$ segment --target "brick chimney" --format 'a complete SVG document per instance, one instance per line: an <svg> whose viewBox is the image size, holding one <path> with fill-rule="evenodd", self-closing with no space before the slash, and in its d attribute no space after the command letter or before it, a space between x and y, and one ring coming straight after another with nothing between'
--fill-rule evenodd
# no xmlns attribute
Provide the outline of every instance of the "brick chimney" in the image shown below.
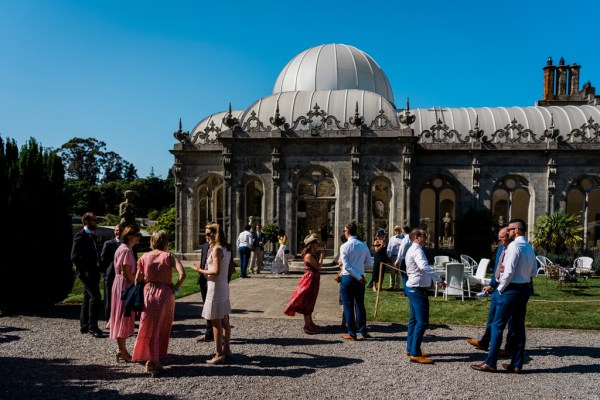
<svg viewBox="0 0 600 400"><path fill-rule="evenodd" d="M568 66L565 65L564 57L561 57L559 64L556 70L557 82L557 88L556 95L559 100L567 95L567 76Z"/></svg>
<svg viewBox="0 0 600 400"><path fill-rule="evenodd" d="M569 95L574 95L579 93L579 78L580 70L581 66L580 66L575 63L573 63L569 68L569 85L570 83Z"/></svg>
<svg viewBox="0 0 600 400"><path fill-rule="evenodd" d="M556 68L553 64L552 56L547 59L547 65L543 68L544 72L544 81L543 100L554 100L555 72Z"/></svg>

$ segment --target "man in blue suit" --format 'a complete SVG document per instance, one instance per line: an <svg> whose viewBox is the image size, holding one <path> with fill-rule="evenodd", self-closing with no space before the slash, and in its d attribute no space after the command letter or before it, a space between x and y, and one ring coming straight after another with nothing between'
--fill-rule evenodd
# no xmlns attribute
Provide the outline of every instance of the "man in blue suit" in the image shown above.
<svg viewBox="0 0 600 400"><path fill-rule="evenodd" d="M499 283L497 279L498 266L502 263L505 255L505 250L512 241L509 237L507 228L503 228L499 231L498 236L499 246L497 250L493 274L489 286L483 287L483 291L490 293L496 289ZM468 343L481 350L488 351L491 334L491 326L495 316L497 303L496 296L491 296L490 305L486 327L484 334L479 341L472 339L467 339ZM507 338L505 349L498 354L502 357L512 355L512 343L514 334L512 328L512 324L509 319Z"/></svg>

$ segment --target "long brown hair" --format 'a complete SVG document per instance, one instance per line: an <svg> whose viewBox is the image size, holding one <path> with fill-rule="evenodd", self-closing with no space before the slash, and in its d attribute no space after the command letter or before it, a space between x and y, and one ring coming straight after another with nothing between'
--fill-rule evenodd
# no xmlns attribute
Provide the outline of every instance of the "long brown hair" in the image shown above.
<svg viewBox="0 0 600 400"><path fill-rule="evenodd" d="M226 244L226 239L225 234L223 230L219 224L215 223L211 223L211 224L206 225L205 229L206 229L210 230L211 234L212 240L215 246L224 245Z"/></svg>

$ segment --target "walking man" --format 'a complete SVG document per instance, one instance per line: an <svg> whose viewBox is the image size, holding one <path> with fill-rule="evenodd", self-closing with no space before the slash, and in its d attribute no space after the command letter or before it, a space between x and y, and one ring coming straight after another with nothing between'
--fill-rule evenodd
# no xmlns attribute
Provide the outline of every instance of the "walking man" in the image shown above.
<svg viewBox="0 0 600 400"><path fill-rule="evenodd" d="M407 295L409 299L409 307L410 313L407 330L407 353L410 357L410 361L423 364L432 364L434 361L427 357L430 355L421 351L421 345L424 334L429 322L429 308L428 291L435 281L445 288L446 284L435 270L430 266L424 253L423 248L426 242L427 236L424 230L417 228L410 231L410 237L412 244L408 250L406 256L406 267L408 275L407 288Z"/></svg>
<svg viewBox="0 0 600 400"><path fill-rule="evenodd" d="M263 264L263 257L265 240L265 236L262 232L262 228L261 224L257 224L255 231L252 235L252 252L250 262L250 268L251 272L259 274Z"/></svg>
<svg viewBox="0 0 600 400"><path fill-rule="evenodd" d="M340 289L347 331L342 337L347 340L362 340L368 337L366 329L366 311L364 303L365 286L366 282L365 275L365 267L372 266L372 260L369 249L365 243L357 239L357 225L353 222L347 224L344 230L344 235L347 240L340 248L340 261L342 265L341 274L341 285Z"/></svg>
<svg viewBox="0 0 600 400"><path fill-rule="evenodd" d="M77 275L84 287L83 300L80 315L80 331L82 334L89 333L98 338L104 337L103 333L98 326L98 319L102 301L99 288L100 276L100 258L96 243L96 237L94 233L97 227L98 221L96 216L89 211L82 216L83 229L78 232L74 235L71 256L72 261L75 265Z"/></svg>
<svg viewBox="0 0 600 400"><path fill-rule="evenodd" d="M240 261L240 274L241 278L250 278L247 274L247 269L249 262L251 254L252 249L253 239L251 231L251 225L246 225L243 232L241 232L237 239L237 245Z"/></svg>
<svg viewBox="0 0 600 400"><path fill-rule="evenodd" d="M493 295L496 295L497 304L492 326L490 345L488 356L484 363L471 365L472 369L488 372L495 372L500 349L503 331L510 317L511 318L514 332L514 350L510 363L503 363L502 367L509 372L520 373L522 369L526 339L525 334L525 325L526 307L531 291L530 281L533 276L537 275L536 260L534 250L525 238L526 226L525 221L518 219L514 219L509 222L507 229L509 238L514 239L507 248L504 260L500 265L500 278L499 284Z"/></svg>
<svg viewBox="0 0 600 400"><path fill-rule="evenodd" d="M512 241L509 237L507 228L503 228L499 231L498 236L499 246L497 250L494 271L489 285L482 288L484 292L492 293L497 287L499 283L500 273L504 268L499 266L503 263L505 256L507 247ZM488 351L491 336L492 324L496 312L497 302L497 296L492 295L490 301L490 305L488 313L488 318L485 331L483 335L479 341L472 339L467 339L468 343L481 350ZM513 344L512 343L514 333L513 332L511 320L508 321L508 331L505 349L498 354L501 356L506 356L512 353Z"/></svg>

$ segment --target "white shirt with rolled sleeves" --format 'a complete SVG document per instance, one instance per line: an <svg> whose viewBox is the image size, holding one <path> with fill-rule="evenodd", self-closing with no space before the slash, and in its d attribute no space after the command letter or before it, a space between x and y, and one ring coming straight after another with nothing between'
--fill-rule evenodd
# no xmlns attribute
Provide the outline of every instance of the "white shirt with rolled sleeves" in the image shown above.
<svg viewBox="0 0 600 400"><path fill-rule="evenodd" d="M237 240L236 244L238 248L241 247L247 247L251 249L252 249L252 245L253 241L252 233L250 231L244 230L246 231L241 232L237 239Z"/></svg>
<svg viewBox="0 0 600 400"><path fill-rule="evenodd" d="M412 243L408 234L406 234L403 238L400 243L400 246L395 264L399 266L401 265L402 260L404 260L408 251L411 247Z"/></svg>
<svg viewBox="0 0 600 400"><path fill-rule="evenodd" d="M535 253L533 249L524 236L518 236L514 241L509 244L506 250L503 262L504 270L501 276L497 291L501 294L510 283L522 284L530 282L532 277L537 275L537 263Z"/></svg>
<svg viewBox="0 0 600 400"><path fill-rule="evenodd" d="M406 264L408 279L407 286L414 287L428 288L432 286L434 281L439 282L443 281L440 276L429 264L422 248L422 246L417 243L412 243L412 246L408 250L406 254Z"/></svg>
<svg viewBox="0 0 600 400"><path fill-rule="evenodd" d="M394 235L390 239L387 248L387 254L388 258L393 256L397 256L399 254L398 251L398 247L402 241L402 237Z"/></svg>
<svg viewBox="0 0 600 400"><path fill-rule="evenodd" d="M361 280L364 276L366 266L373 266L373 261L369 249L365 243L359 240L354 236L350 236L347 242L340 247L340 259L342 263L342 268L341 275L351 275L354 279Z"/></svg>

